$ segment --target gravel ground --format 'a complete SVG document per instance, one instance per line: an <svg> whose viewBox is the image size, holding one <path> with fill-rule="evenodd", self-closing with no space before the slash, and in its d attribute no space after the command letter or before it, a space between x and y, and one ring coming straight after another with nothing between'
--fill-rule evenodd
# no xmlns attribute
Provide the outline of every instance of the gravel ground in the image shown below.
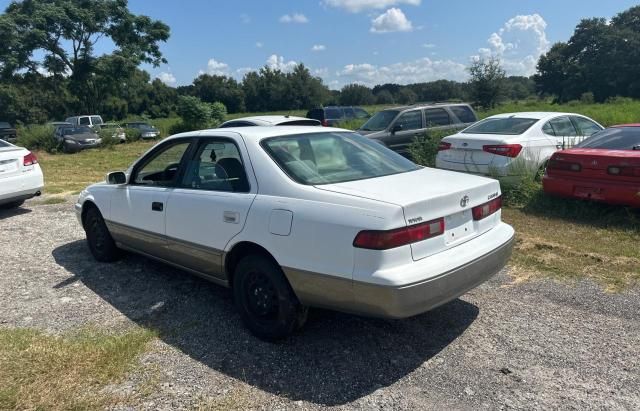
<svg viewBox="0 0 640 411"><path fill-rule="evenodd" d="M516 285L505 271L460 299L421 316L403 321L383 321L318 310L312 311L306 328L280 345L261 342L247 333L233 309L229 291L156 262L132 255L115 264L99 264L91 258L70 203L54 205L28 204L20 210L0 212L0 327L34 327L54 333L89 324L116 330L139 325L157 329L160 336L150 351L141 358L142 367L124 383L107 389L117 392L144 393L135 409L248 408L276 409L336 407L342 409L464 409L495 408L558 409L640 409L640 289L609 295L590 282L569 285L543 280Z"/></svg>

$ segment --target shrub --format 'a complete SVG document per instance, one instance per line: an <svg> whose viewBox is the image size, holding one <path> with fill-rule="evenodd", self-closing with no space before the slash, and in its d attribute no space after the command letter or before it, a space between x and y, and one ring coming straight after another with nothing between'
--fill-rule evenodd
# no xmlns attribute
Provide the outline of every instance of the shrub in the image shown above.
<svg viewBox="0 0 640 411"><path fill-rule="evenodd" d="M169 135L173 135L185 132L194 131L198 129L191 126L187 124L182 120L180 121L175 123L169 126L168 133Z"/></svg>
<svg viewBox="0 0 640 411"><path fill-rule="evenodd" d="M132 142L139 141L141 138L142 133L139 129L133 128L126 128L125 131L126 138L126 142Z"/></svg>
<svg viewBox="0 0 640 411"><path fill-rule="evenodd" d="M450 130L446 131L437 130L428 132L424 136L416 138L409 146L409 151L412 161L418 164L428 167L435 167L435 161L438 150L438 146L441 140L445 137L453 134L454 132Z"/></svg>
<svg viewBox="0 0 640 411"><path fill-rule="evenodd" d="M341 128L351 130L356 130L362 126L366 121L366 119L348 119L350 120L346 120L339 122L336 126L337 128Z"/></svg>
<svg viewBox="0 0 640 411"><path fill-rule="evenodd" d="M181 129L195 130L208 128L216 126L224 120L227 112L226 107L221 102L215 102L210 104L202 101L198 98L193 96L180 96L176 112L182 118L183 127L176 125L174 130Z"/></svg>
<svg viewBox="0 0 640 411"><path fill-rule="evenodd" d="M211 107L210 126L216 126L224 122L227 112L227 110L224 104L219 102L215 102L210 104Z"/></svg>
<svg viewBox="0 0 640 411"><path fill-rule="evenodd" d="M22 127L18 128L18 136L17 145L21 146L33 151L36 150L43 150L54 154L59 148L59 143L54 137L54 130L52 126L34 125L30 126Z"/></svg>
<svg viewBox="0 0 640 411"><path fill-rule="evenodd" d="M111 148L116 145L120 143L120 139L116 137L114 137L114 133L113 130L101 130L98 134L101 140L101 146Z"/></svg>

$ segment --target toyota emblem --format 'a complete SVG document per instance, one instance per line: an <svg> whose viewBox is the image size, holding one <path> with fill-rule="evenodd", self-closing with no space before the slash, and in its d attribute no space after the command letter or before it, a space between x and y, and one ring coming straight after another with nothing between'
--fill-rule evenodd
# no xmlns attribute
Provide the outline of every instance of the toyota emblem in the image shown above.
<svg viewBox="0 0 640 411"><path fill-rule="evenodd" d="M467 206L470 200L468 196L465 195L460 201L460 206L464 208L465 207Z"/></svg>

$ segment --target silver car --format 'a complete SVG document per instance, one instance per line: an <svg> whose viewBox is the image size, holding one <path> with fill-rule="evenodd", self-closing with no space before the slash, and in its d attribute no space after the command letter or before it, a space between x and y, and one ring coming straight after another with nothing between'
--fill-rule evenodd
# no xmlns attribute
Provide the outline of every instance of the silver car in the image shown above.
<svg viewBox="0 0 640 411"><path fill-rule="evenodd" d="M409 146L416 138L424 136L427 132L435 130L442 130L454 132L464 128L477 121L477 117L470 105L462 103L437 103L435 104L418 104L386 109L377 113L366 122L357 132L381 143L400 154L407 155Z"/></svg>

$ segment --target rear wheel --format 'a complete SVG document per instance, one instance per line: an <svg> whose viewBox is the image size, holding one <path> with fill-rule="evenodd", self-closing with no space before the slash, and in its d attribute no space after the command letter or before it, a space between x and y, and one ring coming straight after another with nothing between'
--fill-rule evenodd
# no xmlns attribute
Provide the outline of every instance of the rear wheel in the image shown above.
<svg viewBox="0 0 640 411"><path fill-rule="evenodd" d="M274 341L287 337L304 324L308 310L299 303L280 267L267 257L259 255L251 255L242 259L236 267L233 284L233 290L235 302L245 325L254 335L263 340Z"/></svg>
<svg viewBox="0 0 640 411"><path fill-rule="evenodd" d="M92 205L87 211L84 220L84 227L86 234L87 242L90 250L95 259L101 262L112 262L118 260L121 254L108 230L99 210Z"/></svg>

